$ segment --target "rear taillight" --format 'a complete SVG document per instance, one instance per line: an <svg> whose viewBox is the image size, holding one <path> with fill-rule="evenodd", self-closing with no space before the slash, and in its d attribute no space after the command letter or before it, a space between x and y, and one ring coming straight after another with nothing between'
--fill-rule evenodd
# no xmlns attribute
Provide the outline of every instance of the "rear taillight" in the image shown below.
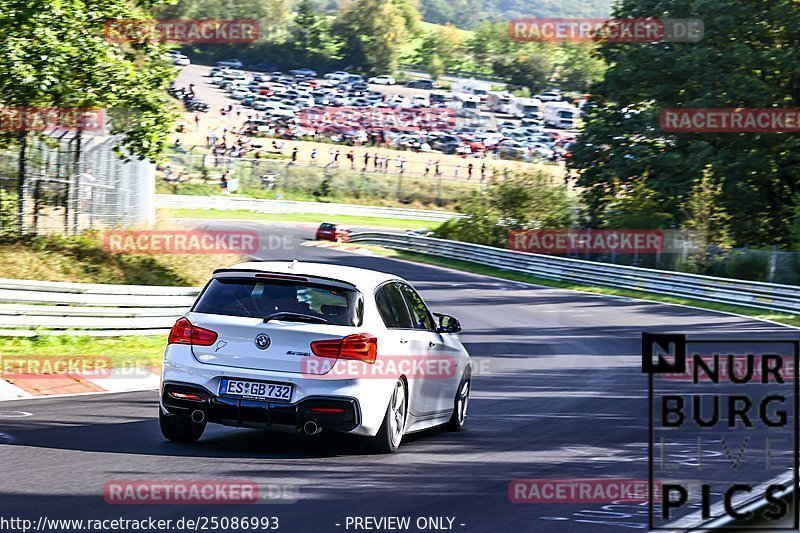
<svg viewBox="0 0 800 533"><path fill-rule="evenodd" d="M370 334L362 333L347 336L341 339L336 339L315 341L311 342L311 348L313 353L319 357L358 360L369 363L374 363L377 355L377 337Z"/></svg>
<svg viewBox="0 0 800 533"><path fill-rule="evenodd" d="M204 346L210 346L215 342L218 336L216 332L193 325L187 318L183 317L177 321L170 332L168 339L168 344L180 344Z"/></svg>
<svg viewBox="0 0 800 533"><path fill-rule="evenodd" d="M173 391L168 394L173 398L191 401L202 402L203 398L193 393L184 393Z"/></svg>

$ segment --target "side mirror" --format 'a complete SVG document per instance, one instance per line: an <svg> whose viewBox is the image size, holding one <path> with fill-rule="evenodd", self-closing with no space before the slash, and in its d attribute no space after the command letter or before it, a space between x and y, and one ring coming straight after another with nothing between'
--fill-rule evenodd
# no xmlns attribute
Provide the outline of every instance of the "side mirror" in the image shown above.
<svg viewBox="0 0 800 533"><path fill-rule="evenodd" d="M437 329L438 333L455 333L460 332L462 328L459 321L454 317L447 315L436 313L433 314L439 319L439 325Z"/></svg>

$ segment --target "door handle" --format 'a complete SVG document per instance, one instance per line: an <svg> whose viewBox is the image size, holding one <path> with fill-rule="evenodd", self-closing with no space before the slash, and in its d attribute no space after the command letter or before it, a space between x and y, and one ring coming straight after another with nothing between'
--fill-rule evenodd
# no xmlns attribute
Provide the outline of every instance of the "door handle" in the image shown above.
<svg viewBox="0 0 800 533"><path fill-rule="evenodd" d="M403 344L407 343L409 341L406 339L400 339L399 342Z"/></svg>

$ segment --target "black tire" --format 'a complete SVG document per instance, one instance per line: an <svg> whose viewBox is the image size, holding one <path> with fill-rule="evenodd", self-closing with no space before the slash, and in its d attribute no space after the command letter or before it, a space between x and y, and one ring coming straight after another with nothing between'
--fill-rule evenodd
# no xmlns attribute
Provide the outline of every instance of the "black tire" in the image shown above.
<svg viewBox="0 0 800 533"><path fill-rule="evenodd" d="M170 441L186 443L193 443L198 441L202 435L206 427L206 421L199 423L194 423L188 416L165 414L159 407L159 420L161 432L164 437Z"/></svg>
<svg viewBox="0 0 800 533"><path fill-rule="evenodd" d="M471 388L471 379L469 375L465 375L460 382L455 395L453 412L450 419L445 427L449 431L458 432L463 430L466 419L470 388Z"/></svg>
<svg viewBox="0 0 800 533"><path fill-rule="evenodd" d="M395 389L387 407L383 422L377 434L373 437L367 438L367 445L370 450L376 453L387 454L396 452L402 440L406 422L408 409L407 392L403 380L398 380L395 385ZM402 396L399 400L402 405L400 407L402 420L397 419L398 395L402 390ZM398 431L398 424L400 424Z"/></svg>

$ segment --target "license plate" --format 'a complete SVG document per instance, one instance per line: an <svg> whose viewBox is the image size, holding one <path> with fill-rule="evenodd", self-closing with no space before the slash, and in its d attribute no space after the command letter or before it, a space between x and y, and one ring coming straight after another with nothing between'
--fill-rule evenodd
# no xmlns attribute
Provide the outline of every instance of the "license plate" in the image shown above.
<svg viewBox="0 0 800 533"><path fill-rule="evenodd" d="M292 385L287 385L274 383L229 379L223 379L220 386L220 396L224 396L262 400L277 400L290 401L292 393Z"/></svg>

